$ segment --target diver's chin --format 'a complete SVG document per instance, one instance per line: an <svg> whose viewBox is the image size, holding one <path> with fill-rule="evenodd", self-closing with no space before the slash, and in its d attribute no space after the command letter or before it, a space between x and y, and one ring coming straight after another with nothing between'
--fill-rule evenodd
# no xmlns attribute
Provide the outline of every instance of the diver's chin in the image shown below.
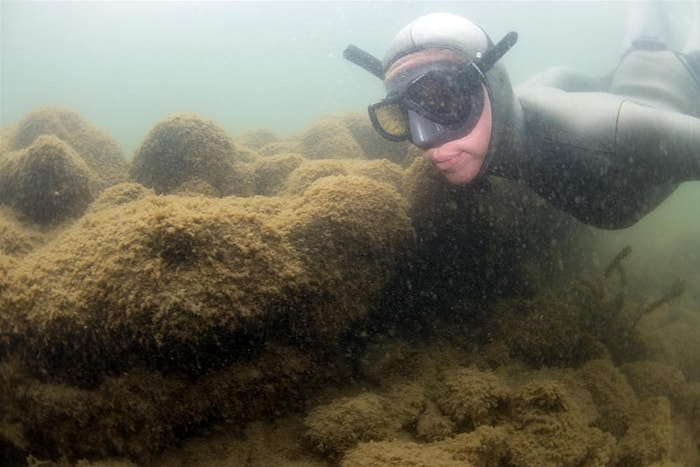
<svg viewBox="0 0 700 467"><path fill-rule="evenodd" d="M433 162L434 167L441 172L448 182L454 185L466 185L472 182L478 175L484 160L467 153L461 153L456 156Z"/></svg>
<svg viewBox="0 0 700 467"><path fill-rule="evenodd" d="M444 174L444 176L449 183L453 185L462 186L470 184L476 177L474 176L465 176L461 174L454 174L450 173L448 174Z"/></svg>

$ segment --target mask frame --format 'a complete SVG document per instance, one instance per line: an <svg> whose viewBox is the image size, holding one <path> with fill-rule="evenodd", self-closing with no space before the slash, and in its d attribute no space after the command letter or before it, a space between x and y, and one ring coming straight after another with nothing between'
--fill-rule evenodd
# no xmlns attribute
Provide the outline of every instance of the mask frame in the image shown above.
<svg viewBox="0 0 700 467"><path fill-rule="evenodd" d="M464 136L472 130L483 110L483 101L481 105L482 110L475 116L476 112L472 112L459 126L456 122L449 122L445 124L430 119L430 115L422 115L409 101L403 100L402 107L405 114L401 120L403 124L403 131L387 131L386 121L384 127L377 117L377 111L382 106L394 105L402 100L401 94L394 95L390 92L387 98L377 103L370 105L368 109L370 118L375 129L383 137L391 141L403 141L409 138L417 146L425 149ZM485 82L485 75L502 56L516 44L519 35L512 30L504 36L499 42L476 56L473 60L462 66L467 76L478 77L480 82ZM363 50L353 45L349 45L343 52L344 58L368 71L383 81L386 73L382 61Z"/></svg>
<svg viewBox="0 0 700 467"><path fill-rule="evenodd" d="M484 98L483 76L478 69L467 64L457 64L453 62L438 62L419 67L401 75L387 83L389 94L386 98L369 106L368 113L375 131L389 141L402 141L410 139L416 146L423 148L432 147L468 134L474 127L483 113Z"/></svg>

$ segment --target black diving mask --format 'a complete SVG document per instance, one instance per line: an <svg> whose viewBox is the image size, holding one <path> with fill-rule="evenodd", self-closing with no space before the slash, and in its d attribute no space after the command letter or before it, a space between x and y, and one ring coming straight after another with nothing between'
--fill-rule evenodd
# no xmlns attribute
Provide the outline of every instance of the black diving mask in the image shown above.
<svg viewBox="0 0 700 467"><path fill-rule="evenodd" d="M369 116L375 130L384 138L391 141L399 141L410 140L421 149L428 149L462 137L471 132L482 115L484 103L484 90L480 73L473 67L452 62L437 62L408 70L391 79L387 84L388 97L368 107Z"/></svg>
<svg viewBox="0 0 700 467"><path fill-rule="evenodd" d="M517 33L511 31L497 44L491 46L468 63L440 62L416 67L391 79L387 84L388 97L368 107L370 119L376 131L387 140L394 141L410 140L421 149L428 149L465 136L473 130L483 111L485 75L502 56L517 42ZM344 52L344 57L383 80L385 76L385 70L380 60L355 46L349 45Z"/></svg>

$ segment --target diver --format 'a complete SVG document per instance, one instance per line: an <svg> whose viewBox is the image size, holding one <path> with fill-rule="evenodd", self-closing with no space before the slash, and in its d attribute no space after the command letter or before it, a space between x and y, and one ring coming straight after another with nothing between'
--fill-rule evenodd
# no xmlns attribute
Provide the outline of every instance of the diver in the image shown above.
<svg viewBox="0 0 700 467"><path fill-rule="evenodd" d="M614 71L602 79L559 67L540 74L514 90L500 58L517 42L517 33L511 32L495 45L482 29L464 17L438 12L418 18L400 30L391 43L383 61L352 45L345 50L344 57L382 79L388 92L386 98L368 107L370 119L377 133L391 141L409 140L423 151L427 160L452 184L462 186L483 182L490 175L521 181L558 208L591 225L611 229L629 227L656 207L684 181L700 180L700 45L699 20L689 35L684 49L671 48L667 36L673 29L664 24L663 5L645 2L633 9L630 46ZM700 18L700 10L695 3L695 12Z"/></svg>

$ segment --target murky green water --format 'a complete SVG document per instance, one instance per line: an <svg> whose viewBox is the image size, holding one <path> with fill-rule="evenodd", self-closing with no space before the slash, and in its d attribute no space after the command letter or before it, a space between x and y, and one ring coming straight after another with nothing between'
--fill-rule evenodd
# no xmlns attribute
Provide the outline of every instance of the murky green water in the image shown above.
<svg viewBox="0 0 700 467"><path fill-rule="evenodd" d="M2 1L0 125L13 123L38 105L67 105L114 136L129 156L154 122L175 112L193 111L214 119L234 135L251 128L267 128L285 135L301 129L324 114L361 109L382 95L381 83L341 58L343 49L351 42L381 57L393 34L411 19L431 11L447 11L471 17L497 40L510 30L518 30L521 40L506 58L514 84L550 65L569 65L602 75L615 64L622 46L620 22L625 8L616 2L252 2L20 1Z"/></svg>

